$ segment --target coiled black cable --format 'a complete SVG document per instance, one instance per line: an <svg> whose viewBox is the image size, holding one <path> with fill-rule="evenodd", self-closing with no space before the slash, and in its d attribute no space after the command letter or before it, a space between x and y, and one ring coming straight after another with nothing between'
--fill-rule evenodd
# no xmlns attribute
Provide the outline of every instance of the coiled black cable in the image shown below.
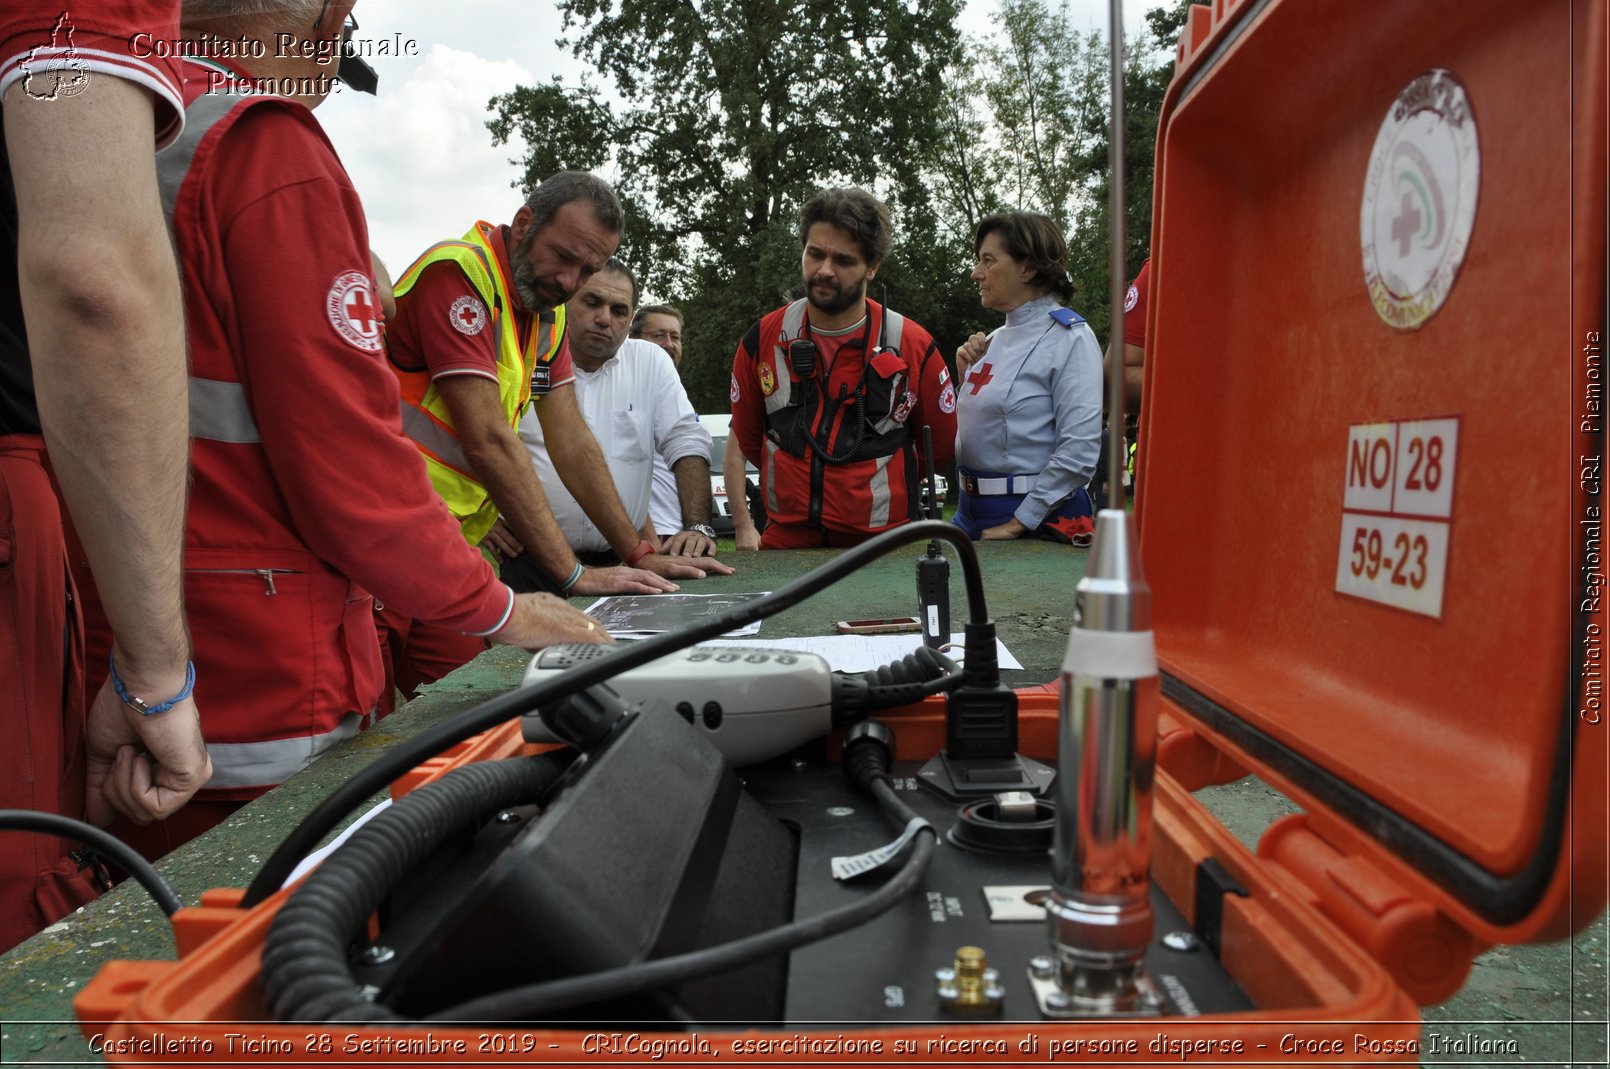
<svg viewBox="0 0 1610 1069"><path fill-rule="evenodd" d="M469 764L413 791L358 830L293 893L274 918L264 945L261 972L267 1004L277 1020L392 1022L405 1020L384 1006L362 996L346 952L374 911L409 871L445 841L472 822L506 807L536 802L556 783L575 754L568 750L526 757Z"/></svg>
<svg viewBox="0 0 1610 1069"><path fill-rule="evenodd" d="M242 898L241 909L251 909L277 891L297 864L347 814L410 769L455 744L496 725L667 654L788 609L891 551L915 542L938 539L951 543L961 564L971 621L981 625L988 621L982 578L973 544L959 528L941 521L920 521L899 527L860 544L765 598L737 606L701 622L633 644L633 648L578 665L553 678L494 698L400 745L354 775L330 795L291 832L260 869Z"/></svg>
<svg viewBox="0 0 1610 1069"><path fill-rule="evenodd" d="M577 1006L616 999L673 986L711 974L728 971L844 932L886 912L918 887L932 859L938 839L935 829L923 820L907 861L886 883L863 898L835 910L712 947L581 976L548 981L493 993L448 1008L426 1019L433 1023L523 1020L544 1017ZM889 780L891 733L881 724L866 722L877 730L872 735L847 744L845 767L854 783L870 793L896 826L903 829L919 816L897 796Z"/></svg>

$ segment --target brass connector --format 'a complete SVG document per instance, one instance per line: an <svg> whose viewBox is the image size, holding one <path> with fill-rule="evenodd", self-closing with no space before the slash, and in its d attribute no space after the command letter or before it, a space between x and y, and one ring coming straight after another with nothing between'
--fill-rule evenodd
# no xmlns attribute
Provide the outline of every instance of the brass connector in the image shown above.
<svg viewBox="0 0 1610 1069"><path fill-rule="evenodd" d="M950 1016L961 1018L979 1018L999 1015L1003 1007L1005 991L1000 985L998 971L988 967L984 949L974 946L963 946L956 951L953 966L936 970L937 990L941 1009Z"/></svg>

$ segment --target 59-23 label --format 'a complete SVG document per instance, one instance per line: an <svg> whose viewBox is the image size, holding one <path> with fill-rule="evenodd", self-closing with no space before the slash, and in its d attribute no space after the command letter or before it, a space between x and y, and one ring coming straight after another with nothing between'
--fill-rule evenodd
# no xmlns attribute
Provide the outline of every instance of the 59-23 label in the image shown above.
<svg viewBox="0 0 1610 1069"><path fill-rule="evenodd" d="M1335 586L1336 591L1434 617L1441 615L1447 563L1459 426L1457 418L1357 425L1349 429L1347 467Z"/></svg>

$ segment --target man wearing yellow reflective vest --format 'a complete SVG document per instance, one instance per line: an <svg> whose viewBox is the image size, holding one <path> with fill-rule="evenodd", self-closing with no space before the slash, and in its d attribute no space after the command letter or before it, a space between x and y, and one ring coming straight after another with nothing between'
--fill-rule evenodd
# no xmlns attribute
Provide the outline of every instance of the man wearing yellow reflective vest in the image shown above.
<svg viewBox="0 0 1610 1069"><path fill-rule="evenodd" d="M397 315L387 323L386 340L389 360L400 384L403 429L424 455L431 479L471 543L479 545L501 514L523 552L531 552L551 581L553 591L564 595L637 594L675 591L672 580L731 570L712 558L671 557L640 536L621 503L600 449L578 408L564 326L564 302L615 253L623 223L621 205L609 185L588 173L563 171L538 185L507 227L478 222L461 240L436 244L403 273L396 287ZM533 403L561 479L626 564L616 567L586 568L577 560L556 523L516 427L527 405ZM483 647L479 641L382 612L382 640L390 649L396 684L407 694L470 659Z"/></svg>

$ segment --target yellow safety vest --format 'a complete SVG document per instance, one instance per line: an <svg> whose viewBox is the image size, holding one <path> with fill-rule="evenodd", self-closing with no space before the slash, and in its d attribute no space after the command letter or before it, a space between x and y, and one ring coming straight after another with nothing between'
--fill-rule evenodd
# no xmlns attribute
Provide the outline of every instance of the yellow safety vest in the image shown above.
<svg viewBox="0 0 1610 1069"><path fill-rule="evenodd" d="M511 428L515 430L531 398L534 378L545 375L565 333L565 307L541 313L524 350L520 346L516 318L512 313L512 282L506 266L496 252L497 227L480 220L460 241L445 241L430 248L404 272L394 291L399 302L410 292L427 266L451 260L471 283L490 316L489 328L497 332L500 401ZM431 481L461 525L465 538L477 546L500 514L485 488L477 479L464 454L450 412L431 379L430 369L408 370L391 363L400 384L402 428L424 454Z"/></svg>

